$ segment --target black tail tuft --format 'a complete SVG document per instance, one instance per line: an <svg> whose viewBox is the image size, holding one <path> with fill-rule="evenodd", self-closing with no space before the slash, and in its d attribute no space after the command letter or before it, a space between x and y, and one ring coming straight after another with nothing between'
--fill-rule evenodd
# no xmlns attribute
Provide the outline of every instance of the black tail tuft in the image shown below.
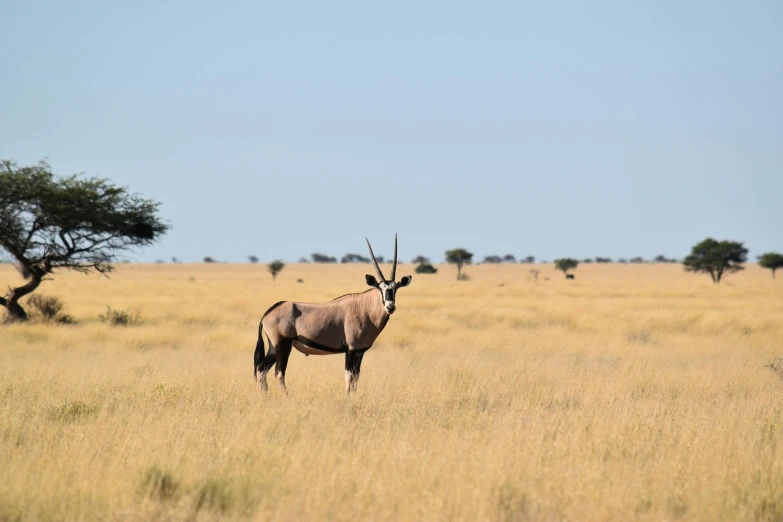
<svg viewBox="0 0 783 522"><path fill-rule="evenodd" d="M254 356L254 378L256 378L258 370L261 365L263 361L265 356L264 350L263 333L262 328L263 327L259 326L259 332L258 339Z"/></svg>

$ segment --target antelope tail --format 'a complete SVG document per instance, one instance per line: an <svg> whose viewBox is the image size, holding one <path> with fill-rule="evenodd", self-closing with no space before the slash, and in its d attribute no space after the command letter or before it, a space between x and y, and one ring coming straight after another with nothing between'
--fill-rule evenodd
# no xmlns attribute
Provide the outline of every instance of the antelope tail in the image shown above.
<svg viewBox="0 0 783 522"><path fill-rule="evenodd" d="M254 378L256 378L258 370L262 363L264 359L265 355L264 351L263 332L263 325L259 325L259 332L258 339L254 356Z"/></svg>

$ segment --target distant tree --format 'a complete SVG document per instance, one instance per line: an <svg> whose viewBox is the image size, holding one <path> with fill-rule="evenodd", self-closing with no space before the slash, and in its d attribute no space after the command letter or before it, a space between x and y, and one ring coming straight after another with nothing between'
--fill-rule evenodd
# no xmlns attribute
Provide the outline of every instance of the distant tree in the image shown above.
<svg viewBox="0 0 783 522"><path fill-rule="evenodd" d="M668 259L663 255L658 255L652 260L656 263L667 263L668 261Z"/></svg>
<svg viewBox="0 0 783 522"><path fill-rule="evenodd" d="M370 263L370 259L359 254L349 253L342 257L340 263Z"/></svg>
<svg viewBox="0 0 783 522"><path fill-rule="evenodd" d="M582 261L582 262L588 264L593 263L593 260L591 258L587 258Z"/></svg>
<svg viewBox="0 0 783 522"><path fill-rule="evenodd" d="M384 256L380 255L379 254L376 258L377 262L380 264L386 263Z"/></svg>
<svg viewBox="0 0 783 522"><path fill-rule="evenodd" d="M171 259L173 264L179 264L180 262L177 257L172 257Z"/></svg>
<svg viewBox="0 0 783 522"><path fill-rule="evenodd" d="M321 253L314 253L310 255L314 263L336 263L337 259Z"/></svg>
<svg viewBox="0 0 783 522"><path fill-rule="evenodd" d="M627 264L628 262L627 260L623 258L619 258L617 262L623 264Z"/></svg>
<svg viewBox="0 0 783 522"><path fill-rule="evenodd" d="M417 255L412 261L413 264L426 264L430 263L430 259L422 255Z"/></svg>
<svg viewBox="0 0 783 522"><path fill-rule="evenodd" d="M214 258L210 256L207 256L203 258L203 262L209 264L218 262L214 259Z"/></svg>
<svg viewBox="0 0 783 522"><path fill-rule="evenodd" d="M156 264L165 264L165 261L161 259L157 259L159 260L156 260Z"/></svg>
<svg viewBox="0 0 783 522"><path fill-rule="evenodd" d="M252 264L256 264L259 262L259 258L257 256L253 255L249 255L248 258L249 262Z"/></svg>
<svg viewBox="0 0 783 522"><path fill-rule="evenodd" d="M488 255L490 256L485 256L483 263L488 264L499 264L503 262L503 260L500 256L494 255Z"/></svg>
<svg viewBox="0 0 783 522"><path fill-rule="evenodd" d="M26 283L8 291L0 300L0 306L7 308L9 320L25 321L28 317L19 300L36 290L40 284L60 268L84 273L98 272L105 275L111 272L119 254L152 244L170 229L158 216L159 203L144 198L101 178L83 178L78 176L56 177L52 172L50 165L44 161L30 167L18 167L14 161L0 160L0 251L5 251L18 265Z"/></svg>
<svg viewBox="0 0 783 522"><path fill-rule="evenodd" d="M311 261L304 257L301 257L298 262L301 264L304 263L311 263L309 262Z"/></svg>
<svg viewBox="0 0 783 522"><path fill-rule="evenodd" d="M742 242L724 241L718 241L710 237L692 247L691 253L683 260L684 270L696 273L701 272L709 273L714 283L720 282L724 273L732 273L745 269L742 265L746 261L748 250L744 247Z"/></svg>
<svg viewBox="0 0 783 522"><path fill-rule="evenodd" d="M535 262L535 256L529 255L524 258L524 261L520 261L529 264L534 264Z"/></svg>
<svg viewBox="0 0 783 522"><path fill-rule="evenodd" d="M433 267L430 263L420 263L415 269L415 273L420 274L434 274L437 272L437 268Z"/></svg>
<svg viewBox="0 0 783 522"><path fill-rule="evenodd" d="M563 271L563 273L567 275L568 271L571 270L576 269L580 261L572 258L561 258L555 260L554 265L555 269Z"/></svg>
<svg viewBox="0 0 783 522"><path fill-rule="evenodd" d="M515 263L517 262L515 256L511 254L506 254L503 258L503 262L508 263Z"/></svg>
<svg viewBox="0 0 783 522"><path fill-rule="evenodd" d="M457 280L462 280L462 276L461 271L464 264L470 264L472 261L473 253L470 252L463 248L459 248L447 251L446 250L445 257L447 263L456 265L458 270Z"/></svg>
<svg viewBox="0 0 783 522"><path fill-rule="evenodd" d="M276 281L276 277L279 272L282 271L285 265L282 261L276 260L268 264L268 269L272 276L274 281Z"/></svg>
<svg viewBox="0 0 783 522"><path fill-rule="evenodd" d="M645 261L641 256L637 256L630 259L630 263L639 264L645 263Z"/></svg>
<svg viewBox="0 0 783 522"><path fill-rule="evenodd" d="M595 260L596 263L612 263L612 259L611 258L603 257L596 257Z"/></svg>
<svg viewBox="0 0 783 522"><path fill-rule="evenodd" d="M783 254L771 252L759 256L758 261L759 266L763 268L770 269L772 272L772 278L775 279L775 271L780 268L783 268Z"/></svg>

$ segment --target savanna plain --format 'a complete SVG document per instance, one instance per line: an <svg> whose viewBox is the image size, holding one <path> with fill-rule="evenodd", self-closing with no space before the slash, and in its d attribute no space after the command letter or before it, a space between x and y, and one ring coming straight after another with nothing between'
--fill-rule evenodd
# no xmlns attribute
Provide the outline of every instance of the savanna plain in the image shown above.
<svg viewBox="0 0 783 522"><path fill-rule="evenodd" d="M263 265L119 265L111 278L63 273L40 287L39 293L60 297L78 324L17 324L0 326L0 521L131 520L623 520L783 520L783 381L768 365L783 354L783 281L754 265L716 285L707 276L684 273L680 265L580 265L572 282L548 265L541 265L537 283L524 265L466 267L472 280L457 282L455 267L443 266L436 275L415 275L411 286L398 291L398 310L373 348L365 355L357 395L345 397L344 356L306 357L294 350L287 371L288 396L271 380L268 394L259 391L251 374L258 321L265 310L279 299L322 302L347 293L365 291L364 276L372 266L288 265L274 283ZM120 328L99 321L107 306L139 312L140 324ZM0 264L0 282L11 284L21 281L12 266ZM412 274L413 267L405 264L397 273Z"/></svg>

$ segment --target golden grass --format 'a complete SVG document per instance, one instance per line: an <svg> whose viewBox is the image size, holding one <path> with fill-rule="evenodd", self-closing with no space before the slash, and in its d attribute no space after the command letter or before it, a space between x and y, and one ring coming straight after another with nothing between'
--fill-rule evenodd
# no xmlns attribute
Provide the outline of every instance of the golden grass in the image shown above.
<svg viewBox="0 0 783 522"><path fill-rule="evenodd" d="M783 282L754 266L716 286L707 277L685 274L678 265L581 266L570 283L547 265L538 283L531 282L526 265L468 267L472 281L456 283L454 267L443 267L436 276L419 276L398 295L399 311L365 359L357 396L344 398L343 357L292 356L287 377L290 395L284 396L272 380L268 395L260 394L251 376L257 323L264 310L279 299L322 301L363 288L364 266L288 265L274 284L263 266L217 265L121 266L111 279L67 273L43 285L39 292L63 298L78 326L32 324L0 326L0 520L703 520L782 520L783 510L783 381L764 366L783 353ZM140 311L141 326L113 328L97 320L107 307ZM0 283L17 281L12 268L0 266Z"/></svg>

